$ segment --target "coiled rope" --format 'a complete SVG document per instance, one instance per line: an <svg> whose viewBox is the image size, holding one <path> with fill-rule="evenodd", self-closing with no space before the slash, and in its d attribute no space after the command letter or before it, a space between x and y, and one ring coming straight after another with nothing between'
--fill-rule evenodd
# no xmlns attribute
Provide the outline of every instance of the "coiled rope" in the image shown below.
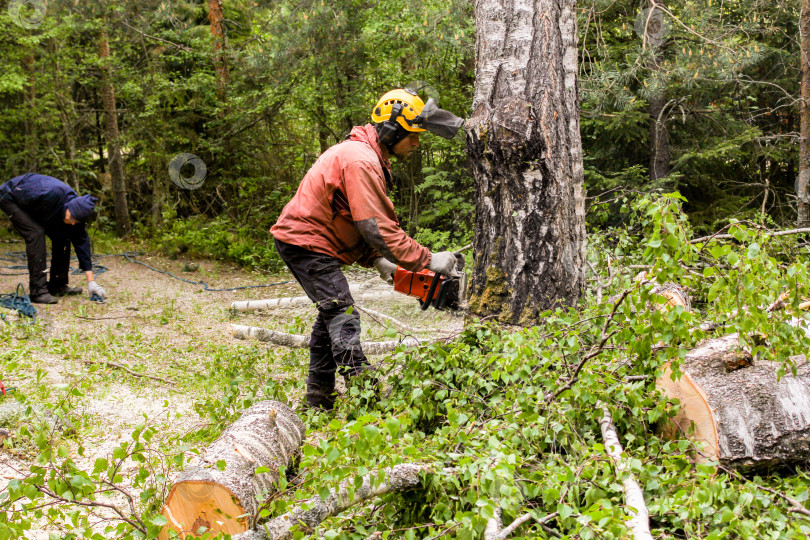
<svg viewBox="0 0 810 540"><path fill-rule="evenodd" d="M36 320L36 309L31 302L29 297L26 293L22 284L18 284L15 292L7 294L0 294L0 307L16 310L21 317L24 316L31 318L30 324L34 324ZM4 314L0 312L0 318L7 323L9 323Z"/></svg>

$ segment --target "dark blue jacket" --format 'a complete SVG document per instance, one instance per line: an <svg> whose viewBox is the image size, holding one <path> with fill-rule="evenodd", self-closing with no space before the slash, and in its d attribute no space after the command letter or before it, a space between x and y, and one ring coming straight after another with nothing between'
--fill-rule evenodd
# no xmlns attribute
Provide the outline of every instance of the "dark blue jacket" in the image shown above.
<svg viewBox="0 0 810 540"><path fill-rule="evenodd" d="M91 251L90 240L84 224L70 225L64 223L65 211L67 202L77 197L77 193L65 183L53 177L33 173L29 173L14 178L0 185L0 199L9 198L15 203L38 224L42 226L49 237L68 238L75 249L80 269L84 271L92 270Z"/></svg>

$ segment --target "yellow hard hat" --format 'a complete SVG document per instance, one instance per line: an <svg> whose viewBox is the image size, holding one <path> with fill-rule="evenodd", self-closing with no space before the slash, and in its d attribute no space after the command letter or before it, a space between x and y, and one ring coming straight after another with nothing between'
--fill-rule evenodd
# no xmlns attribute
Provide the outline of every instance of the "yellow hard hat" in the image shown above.
<svg viewBox="0 0 810 540"><path fill-rule="evenodd" d="M416 126L413 122L423 111L425 104L420 97L409 91L401 88L392 90L383 95L374 108L372 112L372 121L379 124L390 119L393 111L398 107L399 111L395 116L395 121L406 130L410 132L423 132L427 130Z"/></svg>

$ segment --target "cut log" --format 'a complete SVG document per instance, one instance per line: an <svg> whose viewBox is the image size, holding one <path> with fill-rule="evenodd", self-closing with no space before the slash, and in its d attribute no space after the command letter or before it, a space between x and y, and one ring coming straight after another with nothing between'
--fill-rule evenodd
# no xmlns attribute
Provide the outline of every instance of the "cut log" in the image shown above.
<svg viewBox="0 0 810 540"><path fill-rule="evenodd" d="M204 451L199 465L191 467L180 474L172 487L162 511L168 522L159 535L161 540L169 539L169 529L175 530L182 538L199 535L203 532L235 534L249 530L254 525L257 512L275 490L280 476L280 468L289 466L299 451L305 432L304 424L289 407L277 401L263 401L254 404L216 440ZM257 473L260 466L268 470Z"/></svg>
<svg viewBox="0 0 810 540"><path fill-rule="evenodd" d="M737 333L705 341L687 355L680 365L682 376L673 381L670 365L666 365L656 386L670 399L677 398L682 405L673 423L664 428L666 434L673 435L679 431L688 435L691 440L704 443L698 459L717 461L725 467L751 471L779 465L806 464L810 456L810 365L803 355L792 358L797 367L796 377L788 373L777 381L778 362L759 360L740 368L743 363L728 360L748 357L739 350Z"/></svg>
<svg viewBox="0 0 810 540"><path fill-rule="evenodd" d="M308 348L309 336L285 333L263 328L231 324L230 329L232 336L238 339L254 339L292 348ZM408 336L401 340L395 340L380 342L360 342L365 355L377 355L389 353L401 346L408 347L418 347L431 341L421 341L413 337Z"/></svg>
<svg viewBox="0 0 810 540"><path fill-rule="evenodd" d="M312 306L313 302L306 296L296 296L298 297L278 298L258 300L236 301L231 303L230 310L238 312L248 312L289 307L299 307ZM365 290L358 287L350 287L350 291L355 303L366 303L378 301L392 302L417 305L416 299L390 290L381 291L369 290Z"/></svg>

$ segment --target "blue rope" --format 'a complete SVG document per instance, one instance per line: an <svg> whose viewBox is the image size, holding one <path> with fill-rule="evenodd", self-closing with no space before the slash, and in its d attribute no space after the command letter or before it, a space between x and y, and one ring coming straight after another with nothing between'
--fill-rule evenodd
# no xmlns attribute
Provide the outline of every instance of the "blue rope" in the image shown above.
<svg viewBox="0 0 810 540"><path fill-rule="evenodd" d="M129 262L143 266L152 271L169 276L173 278L189 284L202 286L204 291L213 292L221 292L268 287L285 284L294 282L290 280L267 284L243 286L227 288L211 288L209 284L203 281L196 281L185 279L170 272L158 269L136 259L141 254L134 251L128 251L123 253L96 255L93 256L93 271L95 275L100 275L109 269L105 266L96 264L96 261L105 257L114 257L118 256L122 257ZM23 264L4 266L0 266L0 269L17 270L23 270L22 272L12 273L2 273L1 275L28 275L28 268L26 262L26 254L22 251L13 251L0 255L0 261L23 263ZM77 268L71 271L72 276L83 272L81 269ZM99 302L100 298L91 298L91 300ZM74 256L71 260L77 260Z"/></svg>
<svg viewBox="0 0 810 540"><path fill-rule="evenodd" d="M193 281L178 276L170 272L158 269L140 261L135 258L140 255L138 252L128 251L123 253L116 254L103 255L99 257L120 256L130 262L138 264L158 273L163 274L190 284L203 286L203 291L215 292L219 292L240 290L269 287L293 282L293 280L284 281L267 284L243 286L227 288L211 288L205 281Z"/></svg>
<svg viewBox="0 0 810 540"><path fill-rule="evenodd" d="M0 275L10 276L19 275L28 275L27 257L25 251L9 251L0 256L0 261L19 263L5 266L0 266L0 269L17 271L10 273L0 273ZM93 270L94 274L99 275L107 271L107 267L100 265L93 264ZM70 271L71 275L76 275L84 272L79 268L76 268ZM77 257L71 257L71 260L78 261ZM93 259L98 258L94 256Z"/></svg>
<svg viewBox="0 0 810 540"><path fill-rule="evenodd" d="M16 310L21 317L26 316L32 319L30 324L34 324L36 320L36 309L31 302L29 297L26 293L22 284L18 284L15 292L7 294L0 294L0 307ZM4 314L0 313L0 318L8 324Z"/></svg>

